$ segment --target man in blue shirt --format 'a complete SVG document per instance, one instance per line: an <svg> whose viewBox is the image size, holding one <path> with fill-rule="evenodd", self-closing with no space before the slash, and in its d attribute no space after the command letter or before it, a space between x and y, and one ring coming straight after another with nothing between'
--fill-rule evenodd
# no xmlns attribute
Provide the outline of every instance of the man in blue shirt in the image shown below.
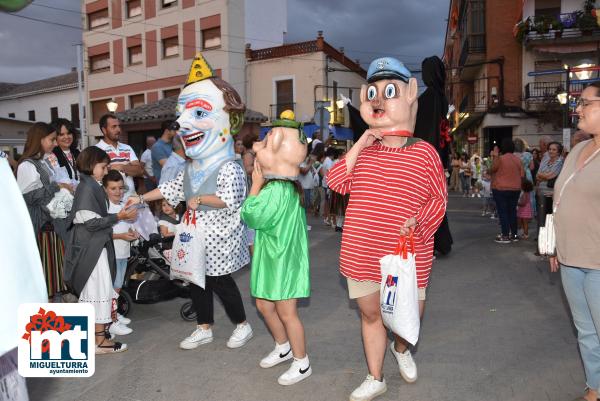
<svg viewBox="0 0 600 401"><path fill-rule="evenodd" d="M152 161L152 169L157 182L160 182L161 172L163 166L173 150L172 147L172 140L177 131L173 125L175 121L171 120L166 120L161 124L162 134L161 136L151 149Z"/></svg>
<svg viewBox="0 0 600 401"><path fill-rule="evenodd" d="M175 137L172 142L173 151L163 166L161 173L161 177L159 183L162 184L162 183L176 178L179 173L184 169L186 160L185 151L183 144L180 137Z"/></svg>

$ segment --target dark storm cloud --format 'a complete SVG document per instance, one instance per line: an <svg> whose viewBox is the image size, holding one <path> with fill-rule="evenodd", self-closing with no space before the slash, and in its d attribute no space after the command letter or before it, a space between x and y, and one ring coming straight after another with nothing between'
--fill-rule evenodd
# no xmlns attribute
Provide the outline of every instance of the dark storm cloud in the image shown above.
<svg viewBox="0 0 600 401"><path fill-rule="evenodd" d="M0 12L0 41L2 45L0 59L0 82L26 82L44 78L68 72L72 66L76 66L76 49L73 44L81 41L81 31L56 25L32 21L17 16L24 16L74 26L81 26L81 15L79 11L79 1L69 0L36 1L14 15ZM73 10L77 12L69 12L42 7L42 5Z"/></svg>
<svg viewBox="0 0 600 401"><path fill-rule="evenodd" d="M323 30L326 41L337 48L344 46L346 54L353 59L359 58L365 69L373 58L384 56L393 56L401 60L412 69L419 69L423 58L433 55L442 56L449 4L448 0L290 0L288 4L288 34L286 40L292 42L314 39L318 30Z"/></svg>

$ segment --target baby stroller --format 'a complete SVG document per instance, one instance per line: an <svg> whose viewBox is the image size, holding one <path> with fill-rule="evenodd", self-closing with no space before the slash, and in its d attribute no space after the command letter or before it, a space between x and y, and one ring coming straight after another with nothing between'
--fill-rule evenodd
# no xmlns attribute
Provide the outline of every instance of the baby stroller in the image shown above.
<svg viewBox="0 0 600 401"><path fill-rule="evenodd" d="M170 265L168 260L163 254L163 249L173 242L173 237L163 238L157 234L151 234L148 242L141 239L137 245L131 247L131 255L128 262L123 285L117 300L117 310L122 316L127 316L133 307L133 303L155 303L170 300L176 297L189 298L189 289L183 281L170 279ZM194 321L197 317L190 300L180 308L180 316L187 321Z"/></svg>

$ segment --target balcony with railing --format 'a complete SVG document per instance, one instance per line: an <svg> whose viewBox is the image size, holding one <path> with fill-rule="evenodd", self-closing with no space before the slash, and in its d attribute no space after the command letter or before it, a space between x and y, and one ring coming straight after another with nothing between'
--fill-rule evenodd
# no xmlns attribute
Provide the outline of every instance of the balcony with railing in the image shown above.
<svg viewBox="0 0 600 401"><path fill-rule="evenodd" d="M539 15L524 21L518 24L516 34L518 41L521 37L523 42L527 48L532 48L540 46L557 45L576 45L581 43L588 44L597 42L600 38L600 30L595 17L582 11L564 13L553 15ZM587 51L583 47L581 51Z"/></svg>
<svg viewBox="0 0 600 401"><path fill-rule="evenodd" d="M459 106L459 113L480 113L485 112L488 110L490 98L487 91L474 91L464 96Z"/></svg>
<svg viewBox="0 0 600 401"><path fill-rule="evenodd" d="M534 99L542 100L546 98L556 97L557 94L565 91L565 83L561 81L550 81L548 82L531 82L525 85L525 90L524 99L527 100L536 100Z"/></svg>

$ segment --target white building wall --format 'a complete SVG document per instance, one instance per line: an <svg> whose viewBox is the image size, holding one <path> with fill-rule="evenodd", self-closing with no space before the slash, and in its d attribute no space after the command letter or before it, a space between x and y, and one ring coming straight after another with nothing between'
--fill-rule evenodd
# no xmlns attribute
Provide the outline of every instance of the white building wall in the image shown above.
<svg viewBox="0 0 600 401"><path fill-rule="evenodd" d="M284 41L284 35L287 31L287 0L245 0L245 32L246 42L251 44L252 49L257 49L273 47L283 45Z"/></svg>
<svg viewBox="0 0 600 401"><path fill-rule="evenodd" d="M8 118L10 113L15 113L15 120L28 121L28 111L35 110L35 121L50 122L51 118L50 108L54 107L58 107L58 113L59 117L71 120L71 104L78 104L78 92L76 88L61 91L39 94L13 99L0 100L0 117Z"/></svg>

